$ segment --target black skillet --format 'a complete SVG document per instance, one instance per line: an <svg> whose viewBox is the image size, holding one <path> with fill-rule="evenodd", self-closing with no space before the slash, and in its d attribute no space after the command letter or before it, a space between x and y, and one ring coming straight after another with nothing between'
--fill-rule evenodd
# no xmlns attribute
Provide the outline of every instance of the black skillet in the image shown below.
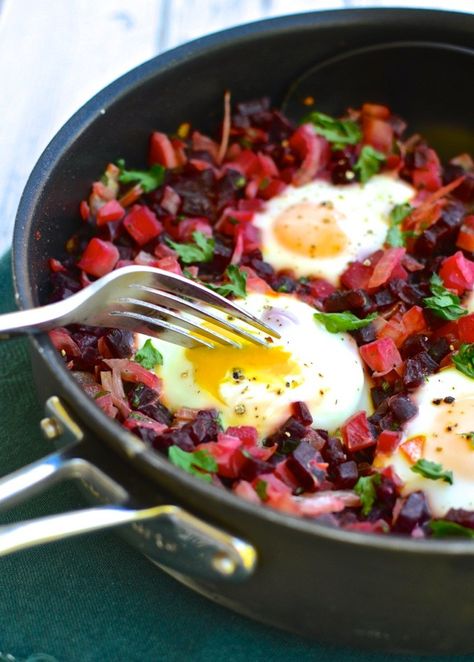
<svg viewBox="0 0 474 662"><path fill-rule="evenodd" d="M54 539L83 530L134 521L122 530L132 543L188 585L220 603L256 619L306 635L343 644L396 651L450 653L474 650L472 586L474 582L474 544L462 540L422 541L345 532L255 506L189 476L150 451L101 412L75 383L46 337L32 339L32 358L39 391L44 400L53 395L43 427L47 436L56 439L60 450L32 469L22 470L23 488L10 477L0 484L0 503L7 506L65 475L79 476L94 502L117 502L117 508L97 507L88 513L33 525L26 545L45 540L48 531ZM15 226L13 270L19 306L26 308L44 301L48 290L47 257L62 255L64 243L77 226L77 205L108 161L120 156L135 164L144 162L148 135L155 128L171 132L181 120L189 120L206 132L220 120L223 90L230 88L236 101L269 94L275 104L281 103L293 81L325 59L338 74L319 69L318 90L308 90L327 112L337 112L362 100L388 102L418 130L423 128L436 144L440 130L442 150L473 148L473 59L469 51L474 33L473 15L429 11L393 9L311 13L261 22L207 37L155 58L112 84L83 107L54 138L32 173L21 202ZM0 554L19 547L14 530L0 531ZM340 64L351 49L366 62L362 69L346 60L341 74ZM293 101L298 103L312 77L303 77ZM372 51L366 48L402 41L410 43ZM143 512L144 507L165 504L158 510Z"/></svg>

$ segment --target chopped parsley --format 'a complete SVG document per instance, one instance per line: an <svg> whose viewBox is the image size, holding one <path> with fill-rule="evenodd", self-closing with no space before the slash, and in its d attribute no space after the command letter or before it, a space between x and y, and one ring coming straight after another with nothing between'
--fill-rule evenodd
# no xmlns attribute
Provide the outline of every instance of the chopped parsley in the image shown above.
<svg viewBox="0 0 474 662"><path fill-rule="evenodd" d="M187 452L175 445L169 447L168 456L170 461L177 466L189 473L207 482L211 482L212 478L209 472L213 472L217 471L217 463L207 450L199 450L191 452Z"/></svg>
<svg viewBox="0 0 474 662"><path fill-rule="evenodd" d="M268 483L264 480L260 479L256 482L255 486L255 490L258 495L262 501L266 501L268 498L267 489Z"/></svg>
<svg viewBox="0 0 474 662"><path fill-rule="evenodd" d="M247 274L239 269L236 265L229 265L227 268L225 273L229 281L229 282L218 286L206 284L209 288L223 296L227 296L233 294L234 296L243 298L247 296L246 288Z"/></svg>
<svg viewBox="0 0 474 662"><path fill-rule="evenodd" d="M188 264L198 262L207 262L211 261L214 255L215 241L213 237L208 237L199 231L195 231L192 236L195 243L177 243L169 239L166 240L170 247L174 249L183 263Z"/></svg>
<svg viewBox="0 0 474 662"><path fill-rule="evenodd" d="M386 158L384 154L369 145L364 145L361 151L358 159L354 166L354 170L358 173L360 182L365 183L374 175L379 172L380 169Z"/></svg>
<svg viewBox="0 0 474 662"><path fill-rule="evenodd" d="M461 372L470 378L474 379L474 342L469 344L462 344L459 349L452 357L453 362L456 368Z"/></svg>
<svg viewBox="0 0 474 662"><path fill-rule="evenodd" d="M389 217L390 226L386 236L386 243L392 247L401 247L405 246L406 238L411 235L411 233L402 231L401 226L402 221L414 210L409 203L403 203L395 206L392 210Z"/></svg>
<svg viewBox="0 0 474 662"><path fill-rule="evenodd" d="M447 520L431 520L428 525L434 537L440 537L453 536L474 538L474 530L451 521Z"/></svg>
<svg viewBox="0 0 474 662"><path fill-rule="evenodd" d="M315 312L313 316L317 321L321 322L330 333L335 333L360 329L367 326L376 319L377 315L375 312L364 319L361 319L349 312L333 313Z"/></svg>
<svg viewBox="0 0 474 662"><path fill-rule="evenodd" d="M362 138L361 129L357 123L351 120L338 120L321 112L312 112L304 118L303 123L311 123L318 134L324 137L331 143L335 149L340 149L349 144L352 145L357 144Z"/></svg>
<svg viewBox="0 0 474 662"><path fill-rule="evenodd" d="M441 464L429 461L425 459L420 459L411 467L411 471L415 472L428 479L435 480L441 480L450 484L453 484L453 475L452 471L444 470Z"/></svg>
<svg viewBox="0 0 474 662"><path fill-rule="evenodd" d="M156 349L151 340L152 339L147 339L143 346L141 347L135 355L134 360L145 368L149 370L153 369L158 365L163 365L163 358L160 352Z"/></svg>
<svg viewBox="0 0 474 662"><path fill-rule="evenodd" d="M120 170L119 179L121 183L139 183L144 193L148 193L158 188L164 182L165 169L162 165L156 164L151 167L148 171L132 170L125 170L125 161L121 159L116 162Z"/></svg>
<svg viewBox="0 0 474 662"><path fill-rule="evenodd" d="M446 320L453 321L464 315L466 315L468 311L460 305L460 298L455 294L445 288L442 280L438 274L433 274L430 280L430 288L433 296L424 298L424 305L439 317Z"/></svg>
<svg viewBox="0 0 474 662"><path fill-rule="evenodd" d="M358 480L354 487L354 491L360 498L362 506L362 515L367 516L372 509L376 499L376 486L380 485L381 479L380 474L376 473L368 476L361 476Z"/></svg>

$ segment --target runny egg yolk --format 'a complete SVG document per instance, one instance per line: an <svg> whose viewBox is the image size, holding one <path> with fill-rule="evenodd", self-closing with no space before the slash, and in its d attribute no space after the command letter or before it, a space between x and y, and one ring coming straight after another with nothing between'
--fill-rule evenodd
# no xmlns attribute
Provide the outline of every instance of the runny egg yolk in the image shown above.
<svg viewBox="0 0 474 662"><path fill-rule="evenodd" d="M326 203L315 203L306 201L291 205L280 213L273 222L273 231L279 243L293 253L312 258L324 258L336 256L342 253L346 247L348 242L347 236L340 228L338 221L342 215L333 208L332 204Z"/></svg>
<svg viewBox="0 0 474 662"><path fill-rule="evenodd" d="M220 391L220 386L227 382L241 383L244 389L249 382L266 383L270 389L288 388L288 379L294 380L300 371L290 352L279 346L273 347L268 347L252 345L245 345L240 349L232 347L221 347L214 349L202 347L185 350L185 356L194 368L194 381L221 403L227 404Z"/></svg>

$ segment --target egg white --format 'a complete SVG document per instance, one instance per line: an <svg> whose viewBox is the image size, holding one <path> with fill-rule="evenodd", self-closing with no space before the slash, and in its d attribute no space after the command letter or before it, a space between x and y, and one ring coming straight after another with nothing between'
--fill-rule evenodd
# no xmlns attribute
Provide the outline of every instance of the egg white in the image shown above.
<svg viewBox="0 0 474 662"><path fill-rule="evenodd" d="M334 185L324 181L314 181L302 187L289 186L279 195L270 200L263 211L255 215L253 224L261 230L263 258L278 270L291 269L297 277L312 276L324 278L333 284L337 284L339 277L351 261L364 259L369 255L383 246L389 225L389 214L395 205L408 202L416 193L411 186L391 175L376 175L364 184ZM327 209L329 219L335 219L338 229L345 238L345 245L333 255L322 257L318 256L320 249L316 241L310 246L306 246L308 252L291 250L281 243L275 230L276 224L281 215L294 208L295 212L292 223L299 223L298 206L302 203L311 203L319 207L320 212ZM306 222L311 226L310 217Z"/></svg>
<svg viewBox="0 0 474 662"><path fill-rule="evenodd" d="M474 381L456 369L450 367L428 377L424 385L420 387L413 397L419 408L417 415L407 424L404 430L402 442L418 435L425 436L422 458L442 465L443 469L453 473L453 484L424 477L410 470L413 465L399 448L391 455L377 455L374 465L380 467L391 464L404 483L403 494L408 494L414 491L423 490L434 516L441 517L451 508L474 509L474 448L465 434L474 431ZM446 397L455 397L454 403L444 402Z"/></svg>
<svg viewBox="0 0 474 662"><path fill-rule="evenodd" d="M246 366L245 349L227 353L222 350L190 350L156 339L151 340L163 357L163 364L155 370L163 381L162 402L173 411L181 407L219 409L224 427L235 425L252 425L258 430L260 438L264 438L277 429L291 414L291 402L302 401L307 404L314 418L314 427L333 431L357 410L367 407L368 396L362 364L355 342L347 333L332 334L314 320L312 307L290 296L282 294L273 296L251 293L244 299L239 301L240 305L278 330L282 337L274 341L270 349L256 350L267 354L257 354L257 369ZM283 372L273 368L272 347L290 354L288 370L283 366ZM217 371L222 373L219 382L211 389L203 387L203 380L209 379L209 373ZM259 357L269 364L266 369L258 370ZM138 334L138 345L142 346L148 337Z"/></svg>

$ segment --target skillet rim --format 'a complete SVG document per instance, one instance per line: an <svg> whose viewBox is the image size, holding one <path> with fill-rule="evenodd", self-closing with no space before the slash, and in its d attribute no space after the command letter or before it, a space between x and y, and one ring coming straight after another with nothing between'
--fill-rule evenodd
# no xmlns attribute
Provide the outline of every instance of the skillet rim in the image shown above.
<svg viewBox="0 0 474 662"><path fill-rule="evenodd" d="M28 232L43 184L61 157L84 131L102 115L107 106L134 92L145 82L190 58L213 54L228 43L249 40L262 33L276 35L295 30L312 30L319 24L337 27L365 20L367 24L377 24L378 20L396 20L401 23L419 19L425 22L464 25L471 23L474 30L474 15L462 12L402 7L396 8L357 8L307 12L262 20L223 30L192 41L160 54L129 71L104 88L88 101L65 123L48 144L31 172L22 195L15 220L12 253L12 265L15 300L20 308L35 306L31 293L29 271L23 267L27 262L27 248L32 235ZM230 492L197 480L173 465L164 457L145 447L144 443L107 416L93 403L66 369L46 334L30 337L31 346L47 364L66 396L66 401L75 403L73 410L82 426L82 420L87 420L86 429L124 458L139 472L146 474L163 488L163 479L174 487L169 491L185 490L184 507L192 511L200 511L190 502L199 503L199 499L206 498L217 508L223 501L229 509L236 509L247 517L262 518L270 524L274 524L334 543L379 549L387 552L427 554L434 556L460 557L474 555L474 543L468 540L444 539L415 540L392 534L387 536L342 530L250 503ZM227 528L233 529L232 521Z"/></svg>

